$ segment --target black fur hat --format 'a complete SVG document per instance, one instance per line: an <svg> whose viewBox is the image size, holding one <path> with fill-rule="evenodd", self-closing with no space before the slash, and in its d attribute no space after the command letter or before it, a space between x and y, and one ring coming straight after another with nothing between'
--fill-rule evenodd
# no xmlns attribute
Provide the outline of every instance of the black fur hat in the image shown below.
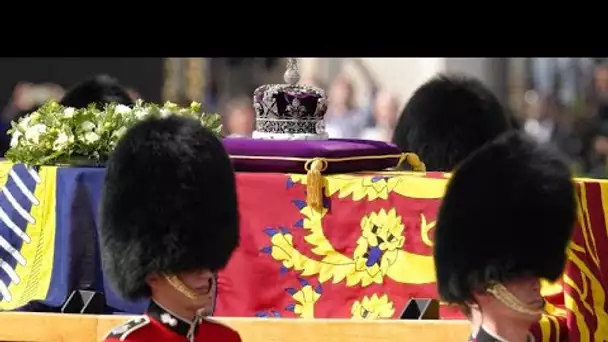
<svg viewBox="0 0 608 342"><path fill-rule="evenodd" d="M416 153L425 164L427 171L451 171L461 161L478 148L502 134L512 129L511 119L493 92L477 79L464 76L452 75L439 75L419 87L408 101L402 112L397 123L392 140L402 151Z"/></svg>
<svg viewBox="0 0 608 342"><path fill-rule="evenodd" d="M102 258L105 274L110 277L119 292L127 299L136 299L150 296L145 277L153 273L173 273L204 268L215 271L224 268L238 244L239 234L239 221L234 173L231 162L220 140L196 120L175 116L162 119L148 119L132 127L119 142L108 161L101 207L101 236Z"/></svg>
<svg viewBox="0 0 608 342"><path fill-rule="evenodd" d="M86 108L90 104L95 104L103 109L103 105L113 102L129 106L133 105L133 101L125 88L120 85L117 80L107 75L98 75L94 77L83 81L70 88L61 100L60 104L67 107L82 108Z"/></svg>
<svg viewBox="0 0 608 342"><path fill-rule="evenodd" d="M478 290L482 291L493 282L501 282L521 276L533 276L554 281L562 274L566 259L566 251L576 219L576 206L575 187L568 167L556 152L540 146L522 133L511 132L504 135L475 152L457 167L450 181L439 211L435 235L434 255L439 293L443 300L454 303L464 304L472 300L472 293Z"/></svg>

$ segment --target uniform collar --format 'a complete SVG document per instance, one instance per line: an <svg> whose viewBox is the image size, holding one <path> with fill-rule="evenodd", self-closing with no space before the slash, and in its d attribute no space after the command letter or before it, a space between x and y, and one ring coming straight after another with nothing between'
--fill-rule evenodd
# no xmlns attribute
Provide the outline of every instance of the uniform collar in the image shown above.
<svg viewBox="0 0 608 342"><path fill-rule="evenodd" d="M201 321L195 322L186 319L175 314L154 301L155 300L151 300L146 314L159 322L164 326L178 334L188 338L190 338L193 333L195 336Z"/></svg>
<svg viewBox="0 0 608 342"><path fill-rule="evenodd" d="M492 333L487 330L482 326L479 330L477 334L472 340L472 341L479 342L508 342L508 341L501 337ZM528 342L535 342L535 339L531 333L528 333Z"/></svg>

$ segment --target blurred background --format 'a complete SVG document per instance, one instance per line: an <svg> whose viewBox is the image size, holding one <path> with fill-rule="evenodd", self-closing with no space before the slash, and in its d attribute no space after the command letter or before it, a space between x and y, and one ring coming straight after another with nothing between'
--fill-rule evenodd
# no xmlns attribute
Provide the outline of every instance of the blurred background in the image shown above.
<svg viewBox="0 0 608 342"><path fill-rule="evenodd" d="M304 58L299 60L302 82L324 88L331 99L326 118L327 131L333 138L359 138L390 141L393 129L403 106L417 87L439 72L462 73L479 78L489 86L518 119L522 128L540 142L556 146L568 157L577 175L608 179L608 64L601 58ZM224 118L226 134L248 137L253 131L255 119L250 96L257 86L268 83L283 83L285 58L1 58L0 63L0 96L5 101L0 119L4 131L10 125L10 121L50 99L59 100L67 88L84 79L99 74L107 74L118 79L129 90L132 97L154 102L171 101L184 105L194 100L202 102L206 111L219 112Z"/></svg>

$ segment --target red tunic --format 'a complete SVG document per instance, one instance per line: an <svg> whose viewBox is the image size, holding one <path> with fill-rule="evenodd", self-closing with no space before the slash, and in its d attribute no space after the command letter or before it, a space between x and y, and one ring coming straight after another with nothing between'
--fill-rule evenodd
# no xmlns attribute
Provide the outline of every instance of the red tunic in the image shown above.
<svg viewBox="0 0 608 342"><path fill-rule="evenodd" d="M215 341L220 342L241 342L239 334L234 330L218 322L208 319L204 319L198 324L179 318L152 302L152 303L146 314L128 321L122 325L111 330L104 340L108 342L116 342L120 341L131 342L152 342L156 341L171 342L211 342ZM194 337L192 340L190 336Z"/></svg>

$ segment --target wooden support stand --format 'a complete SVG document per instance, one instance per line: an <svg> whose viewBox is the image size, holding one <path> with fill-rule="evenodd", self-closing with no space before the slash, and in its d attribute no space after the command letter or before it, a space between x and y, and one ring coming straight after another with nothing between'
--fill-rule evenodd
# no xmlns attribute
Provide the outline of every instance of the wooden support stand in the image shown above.
<svg viewBox="0 0 608 342"><path fill-rule="evenodd" d="M361 320L317 319L311 320L297 319L221 318L216 319L240 332L243 342L292 342L297 335L297 342L385 342L408 341L443 342L459 342L467 340L470 327L468 321L448 320L429 320L415 321L393 320L371 321ZM55 342L99 342L112 329L130 318L129 316L60 314L24 313L0 313L0 341Z"/></svg>

